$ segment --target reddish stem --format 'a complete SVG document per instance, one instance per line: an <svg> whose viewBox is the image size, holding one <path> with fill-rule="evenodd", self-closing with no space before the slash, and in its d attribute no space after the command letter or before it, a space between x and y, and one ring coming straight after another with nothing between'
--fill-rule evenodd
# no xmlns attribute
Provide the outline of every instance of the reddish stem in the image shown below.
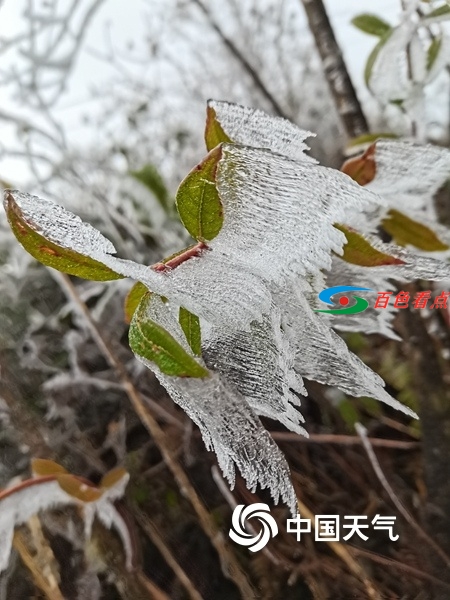
<svg viewBox="0 0 450 600"><path fill-rule="evenodd" d="M160 262L152 265L152 269L158 272L164 272L175 268L181 264L194 257L199 257L208 248L207 244L203 242L199 242L199 243L192 247L187 249L183 252L177 255L165 263Z"/></svg>
<svg viewBox="0 0 450 600"><path fill-rule="evenodd" d="M0 501L11 495L20 491L25 488L57 480L57 475L48 475L46 476L40 476L33 478L27 479L22 481L13 487L0 490ZM92 488L97 489L96 486L86 479L80 476L72 475L73 478L79 481L83 484Z"/></svg>

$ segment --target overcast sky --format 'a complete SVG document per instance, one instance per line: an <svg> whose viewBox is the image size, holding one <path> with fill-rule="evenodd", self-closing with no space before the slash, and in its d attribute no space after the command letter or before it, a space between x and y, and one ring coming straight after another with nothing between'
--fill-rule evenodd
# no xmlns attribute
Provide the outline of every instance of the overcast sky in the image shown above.
<svg viewBox="0 0 450 600"><path fill-rule="evenodd" d="M108 63L97 57L96 53L105 54L109 38L117 49L125 48L130 41L138 44L144 40L147 20L152 18L152 0L137 0L125 2L121 0L106 0L89 27L83 50L77 60L76 66L71 76L69 89L61 99L57 111L58 120L62 120L70 138L76 138L77 142L87 141L92 132L88 128L80 126L82 114L95 109L95 103L92 99L91 92L92 87L101 88L103 82L107 94L107 83L113 73ZM353 79L361 96L367 95L363 80L363 70L366 58L374 44L374 38L363 34L350 25L350 19L359 12L374 12L373 0L327 0L327 5L338 39L341 44ZM9 38L24 30L24 20L23 15L29 0L4 0L0 13L0 35L2 39ZM375 5L376 13L395 24L399 11L399 3L393 0L379 0ZM0 165L0 177L11 180L23 178L22 163L13 160L8 163L7 167ZM3 110L15 111L15 101L10 96L10 91L0 87L0 103ZM8 54L2 56L1 69L20 58ZM5 129L1 132L3 141L15 133ZM155 0L153 4L161 8L161 0ZM45 12L46 1L43 0L41 4ZM298 9L303 13L300 0ZM8 173L4 172L4 168L8 168ZM63 0L68 5L70 0Z"/></svg>

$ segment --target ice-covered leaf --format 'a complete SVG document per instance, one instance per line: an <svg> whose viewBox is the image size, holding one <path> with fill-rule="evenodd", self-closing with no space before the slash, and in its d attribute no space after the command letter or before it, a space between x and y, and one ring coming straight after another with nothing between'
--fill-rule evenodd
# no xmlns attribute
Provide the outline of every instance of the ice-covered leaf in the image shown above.
<svg viewBox="0 0 450 600"><path fill-rule="evenodd" d="M153 193L166 212L169 208L169 192L161 176L156 168L152 164L147 164L139 170L130 172L131 176L142 184Z"/></svg>
<svg viewBox="0 0 450 600"><path fill-rule="evenodd" d="M350 21L353 25L365 33L379 37L383 36L391 30L391 26L385 21L376 15L364 13L356 16Z"/></svg>
<svg viewBox="0 0 450 600"><path fill-rule="evenodd" d="M427 53L427 57L426 68L429 73L436 62L437 58L442 47L442 36L435 36L432 40L428 48Z"/></svg>
<svg viewBox="0 0 450 600"><path fill-rule="evenodd" d="M218 462L231 487L235 484L235 465L244 479L249 489L254 491L258 485L269 490L276 503L281 499L288 505L292 512L296 513L296 498L290 479L289 468L283 455L269 434L262 426L259 420L244 398L237 390L225 385L218 374L213 374L201 384L200 380L172 378L156 373L158 378L174 400L183 408L200 429L205 445L216 453Z"/></svg>
<svg viewBox="0 0 450 600"><path fill-rule="evenodd" d="M406 141L379 140L375 145L374 159L376 164L376 175L367 187L385 198L390 208L409 211L420 210L426 210L431 204L431 200L435 192L443 185L450 175L450 151L446 148L429 145L421 145Z"/></svg>
<svg viewBox="0 0 450 600"><path fill-rule="evenodd" d="M387 309L377 310L373 308L374 300L370 301L375 294L368 293L365 297L370 303L369 308L363 312L349 315L335 314L330 322L335 330L346 332L361 332L365 334L379 334L398 341L402 339L394 332L392 326L396 311L393 307L393 303L388 304ZM339 257L334 257L331 270L326 274L326 287L340 286L344 282L356 282L359 286L378 291L384 291L394 293L396 288L391 279L382 268L372 268L362 267L342 261ZM399 267L393 267L394 271Z"/></svg>
<svg viewBox="0 0 450 600"><path fill-rule="evenodd" d="M96 230L76 216L54 203L14 190L5 190L4 206L10 226L17 239L31 255L43 264L69 274L92 280L106 281L120 278L123 276L95 259L93 255L98 253L107 254L116 253L113 245Z"/></svg>
<svg viewBox="0 0 450 600"><path fill-rule="evenodd" d="M212 105L208 102L207 109L207 114L205 130L205 140L208 152L217 146L222 143L230 143L233 141L226 135L217 119L216 112Z"/></svg>
<svg viewBox="0 0 450 600"><path fill-rule="evenodd" d="M373 267L394 264L404 264L401 260L395 257L380 251L364 236L352 228L341 225L335 224L336 228L343 232L347 240L341 258L345 261L354 264L367 267Z"/></svg>
<svg viewBox="0 0 450 600"><path fill-rule="evenodd" d="M222 156L222 147L218 146L211 151L204 160L191 171L179 186L176 197L176 204L181 220L191 236L199 241L205 241L212 240L219 232L222 226L223 218L222 206L216 185L216 176L217 166Z"/></svg>
<svg viewBox="0 0 450 600"><path fill-rule="evenodd" d="M408 71L406 54L410 43L415 35L417 26L412 20L408 19L382 37L373 52L377 49L376 55L368 57L372 64L371 69L366 63L366 82L377 97L384 102L388 102L392 100L403 100L408 98L411 88Z"/></svg>
<svg viewBox="0 0 450 600"><path fill-rule="evenodd" d="M340 254L346 237L332 225L337 222L344 222L349 211L357 212L382 203L382 199L367 192L345 175L335 170L305 163L292 161L268 151L254 148L246 148L234 145L224 145L223 158L219 163L217 177L218 188L224 207L224 225L218 236L210 245L212 252L219 250L230 257L233 262L241 262L248 271L256 274L265 280L278 282L329 267L332 250Z"/></svg>
<svg viewBox="0 0 450 600"><path fill-rule="evenodd" d="M392 244L379 244L380 250L398 258L404 264L396 265L390 265L368 268L344 262L338 257L334 257L332 267L326 275L326 285L330 287L351 281L374 290L390 292L395 295L396 286L391 282L409 282L420 279L434 281L450 279L450 263L445 261L426 256L420 256L413 252ZM396 312L391 301L385 310L374 309L372 302L370 307L362 313L350 315L334 315L330 323L336 329L342 331L360 331L366 333L378 333L392 339L400 340L399 336L392 330L392 322Z"/></svg>
<svg viewBox="0 0 450 600"><path fill-rule="evenodd" d="M130 325L129 336L130 347L137 356L157 365L162 373L172 376L202 378L209 376L207 370L196 361L193 357L163 326L151 319L152 304L160 306L159 310L163 312L164 304L160 298L153 294L148 294L142 298L138 308L135 312Z"/></svg>
<svg viewBox="0 0 450 600"><path fill-rule="evenodd" d="M183 307L180 307L179 312L179 321L182 329L186 337L186 339L191 349L195 355L200 356L201 354L201 335L200 322L198 317Z"/></svg>
<svg viewBox="0 0 450 600"><path fill-rule="evenodd" d="M207 366L219 372L223 379L234 386L244 397L257 414L279 421L292 431L307 435L300 423L304 419L296 407L300 404L298 394L307 394L301 379L294 371L294 356L289 345L289 341L282 330L280 312L274 305L269 315L265 315L261 322L253 322L249 331L234 331L225 327L211 328L204 333L203 355Z"/></svg>
<svg viewBox="0 0 450 600"><path fill-rule="evenodd" d="M331 328L333 316L324 315L318 316L313 312L300 286L295 284L289 289L278 289L278 304L283 307L283 317L286 330L291 337L291 344L296 348L295 361L295 368L301 376L326 385L335 386L347 394L354 396L369 396L387 404L413 417L418 418L414 412L389 395L384 388L383 380L350 351L345 343Z"/></svg>
<svg viewBox="0 0 450 600"><path fill-rule="evenodd" d="M122 472L122 476L116 480L110 488L101 490L79 477L66 473L58 473L26 480L13 487L0 491L0 572L6 569L8 565L12 544L14 528L25 523L33 516L42 511L72 505L82 507L86 528L86 533L90 536L90 529L94 516L98 516L101 521L108 527L114 526L122 540L126 555L127 567L131 567L132 559L132 547L130 535L126 524L113 505L113 501L122 496L129 478L127 472ZM51 461L36 462L37 470L43 468L49 470Z"/></svg>
<svg viewBox="0 0 450 600"><path fill-rule="evenodd" d="M136 282L133 286L128 293L124 302L124 306L125 322L130 323L135 312L142 298L145 294L149 292L148 288L140 282Z"/></svg>
<svg viewBox="0 0 450 600"><path fill-rule="evenodd" d="M255 489L258 484L263 488L268 488L276 502L281 497L295 513L295 495L290 479L288 466L281 452L241 394L231 381L222 379L217 372L210 371L208 376L203 379L174 377L163 374L154 364L138 356L142 362L154 371L175 402L179 404L199 427L207 448L216 452L219 464L231 486L235 483L235 464L251 489ZM183 332L177 318L177 312L155 297L155 301L148 305L148 318L169 332L177 342L189 351Z"/></svg>
<svg viewBox="0 0 450 600"><path fill-rule="evenodd" d="M369 87L370 81L375 64L381 52L388 41L391 35L393 30L391 29L385 33L377 43L369 55L365 65L364 74L364 79L367 86Z"/></svg>
<svg viewBox="0 0 450 600"><path fill-rule="evenodd" d="M286 119L278 117L272 117L260 110L231 103L209 100L208 108L214 110L215 121L220 125L221 129L231 142L250 147L265 149L298 161L313 163L317 162L305 153L309 148L304 140L315 135L308 131L302 130Z"/></svg>
<svg viewBox="0 0 450 600"><path fill-rule="evenodd" d="M411 218L395 209L390 209L381 223L384 230L389 233L395 242L402 246L411 245L421 250L431 252L448 250L450 247L439 239L434 231L425 225Z"/></svg>
<svg viewBox="0 0 450 600"><path fill-rule="evenodd" d="M432 19L433 21L439 18L443 18L442 20L450 18L450 7L448 4L444 4L429 12L423 19L424 23L429 23Z"/></svg>

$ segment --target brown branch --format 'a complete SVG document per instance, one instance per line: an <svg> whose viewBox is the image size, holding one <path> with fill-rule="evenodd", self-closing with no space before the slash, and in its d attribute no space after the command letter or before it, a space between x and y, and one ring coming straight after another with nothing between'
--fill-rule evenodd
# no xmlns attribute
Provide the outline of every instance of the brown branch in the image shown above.
<svg viewBox="0 0 450 600"><path fill-rule="evenodd" d="M246 574L240 565L208 511L195 490L185 472L174 455L166 435L147 407L143 398L132 382L124 366L98 328L88 308L79 295L76 289L67 275L54 271L52 273L76 311L83 319L99 349L116 374L135 411L153 439L178 485L181 492L190 502L206 534L215 548L220 558L223 573L233 581L240 591L243 598L250 600L258 598Z"/></svg>
<svg viewBox="0 0 450 600"><path fill-rule="evenodd" d="M336 39L324 5L323 0L302 0L310 28L315 40L316 46L321 58L323 69L339 115L348 137L353 138L369 132L369 128L343 58L342 52Z"/></svg>
<svg viewBox="0 0 450 600"><path fill-rule="evenodd" d="M160 262L155 264L151 267L154 271L159 272L164 272L175 268L181 264L192 258L201 256L209 247L204 242L200 242L195 245L188 248L172 257L171 259L166 262Z"/></svg>
<svg viewBox="0 0 450 600"><path fill-rule="evenodd" d="M330 541L324 540L329 547L346 565L352 574L356 576L365 586L368 598L372 600L381 600L381 596L378 590L374 586L362 565L359 564L352 555L351 550L346 545L336 541ZM297 497L299 513L311 521L312 527L314 527L315 521L315 514Z"/></svg>
<svg viewBox="0 0 450 600"><path fill-rule="evenodd" d="M363 444L362 440L356 436L328 434L310 434L309 438L304 437L295 433L277 432L271 432L271 435L274 440L286 442L313 443L336 444L348 446L353 445L359 445ZM407 450L416 449L420 447L420 443L416 441L403 441L375 438L370 438L370 443L374 446L396 449Z"/></svg>
<svg viewBox="0 0 450 600"><path fill-rule="evenodd" d="M191 600L203 600L201 595L192 582L184 570L177 561L172 551L166 543L152 520L135 506L134 515L144 531L152 542L157 548L175 574L182 585L185 589L188 595Z"/></svg>
<svg viewBox="0 0 450 600"><path fill-rule="evenodd" d="M379 555L373 552L350 545L352 552L380 564L395 568L419 579L427 580L445 589L450 590L450 584L447 583L425 572L405 564L399 561Z"/></svg>
<svg viewBox="0 0 450 600"><path fill-rule="evenodd" d="M450 559L442 549L420 526L413 518L397 496L384 474L367 435L367 431L365 427L359 423L355 423L355 428L363 443L364 448L377 477L383 487L398 510L408 523L414 528L417 533L436 553L443 561L447 567L450 567Z"/></svg>
<svg viewBox="0 0 450 600"><path fill-rule="evenodd" d="M245 56L238 48L230 38L229 39L216 22L207 8L201 0L192 0L198 6L205 16L210 26L218 35L226 47L243 68L253 81L256 87L271 106L274 113L278 116L288 118L284 110L266 86L258 73Z"/></svg>

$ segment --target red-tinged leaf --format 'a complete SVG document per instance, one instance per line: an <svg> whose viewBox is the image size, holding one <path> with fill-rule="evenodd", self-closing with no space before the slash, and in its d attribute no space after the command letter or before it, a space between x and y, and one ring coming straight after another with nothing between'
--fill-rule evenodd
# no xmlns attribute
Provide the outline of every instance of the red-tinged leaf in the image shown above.
<svg viewBox="0 0 450 600"><path fill-rule="evenodd" d="M35 476L44 476L53 475L68 474L67 470L62 466L52 460L36 458L31 460L31 470Z"/></svg>
<svg viewBox="0 0 450 600"><path fill-rule="evenodd" d="M382 252L373 247L365 237L355 230L347 226L335 224L335 227L345 234L347 241L343 249L343 255L339 257L349 263L366 267L370 267L406 264L398 258Z"/></svg>
<svg viewBox="0 0 450 600"><path fill-rule="evenodd" d="M362 186L363 186L371 182L374 178L376 174L376 165L374 157L375 155L375 144L372 144L364 153L362 156L349 159L342 166L341 171L350 176L354 180Z"/></svg>
<svg viewBox="0 0 450 600"><path fill-rule="evenodd" d="M227 135L218 121L217 118L216 112L213 107L207 105L207 115L205 131L205 139L207 150L209 151L213 149L217 146L222 143L232 143L232 141Z"/></svg>
<svg viewBox="0 0 450 600"><path fill-rule="evenodd" d="M410 245L422 250L431 252L436 251L444 251L449 249L449 246L440 240L437 236L435 232L425 225L414 220L397 210L391 209L381 224L383 228L393 239L398 245L405 246Z"/></svg>
<svg viewBox="0 0 450 600"><path fill-rule="evenodd" d="M68 274L91 280L106 281L123 278L123 276L115 272L100 262L73 250L61 246L47 239L34 228L33 223L28 222L24 217L20 207L11 192L6 191L4 203L5 209L10 226L16 238L30 255L43 264Z"/></svg>
<svg viewBox="0 0 450 600"><path fill-rule="evenodd" d="M222 147L219 145L210 152L203 161L192 170L182 182L177 190L176 203L181 220L191 236L199 241L209 241L218 235L223 223L223 209L216 185L216 173L218 163L222 157Z"/></svg>
<svg viewBox="0 0 450 600"><path fill-rule="evenodd" d="M87 503L96 501L102 496L103 492L102 490L79 479L75 476L67 473L65 474L57 475L56 480L63 491L80 501Z"/></svg>

